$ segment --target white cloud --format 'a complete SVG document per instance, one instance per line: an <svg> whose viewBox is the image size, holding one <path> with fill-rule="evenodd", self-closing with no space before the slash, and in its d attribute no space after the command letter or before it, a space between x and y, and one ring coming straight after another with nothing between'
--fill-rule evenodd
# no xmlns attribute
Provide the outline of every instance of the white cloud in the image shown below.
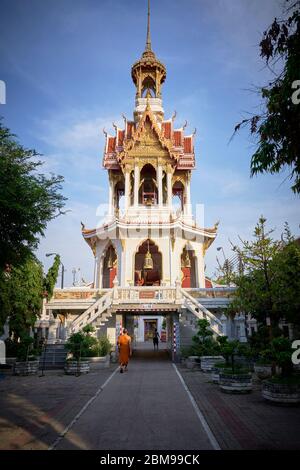
<svg viewBox="0 0 300 470"><path fill-rule="evenodd" d="M70 171L75 167L79 170L94 170L97 164L97 160L100 160L102 155L105 141L103 133L103 128L105 128L113 134L112 123L115 122L121 127L122 121L119 116L97 117L90 117L96 112L90 112L72 109L68 109L50 116L36 123L35 137L46 144L51 149L48 155L44 155L47 161L48 168L53 167L53 171L71 164ZM99 114L102 114L100 109Z"/></svg>

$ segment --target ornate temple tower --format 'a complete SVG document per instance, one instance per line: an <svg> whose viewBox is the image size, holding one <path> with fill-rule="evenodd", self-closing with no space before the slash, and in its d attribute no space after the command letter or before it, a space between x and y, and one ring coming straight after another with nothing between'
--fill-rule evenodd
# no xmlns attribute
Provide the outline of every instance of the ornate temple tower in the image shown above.
<svg viewBox="0 0 300 470"><path fill-rule="evenodd" d="M132 66L131 75L136 89L133 121L124 117L124 127L120 128L114 125L114 135L105 132L106 139L103 162L103 166L107 171L109 182L108 211L104 223L94 229L89 230L83 226L82 235L93 251L95 258L95 273L94 286L98 288L112 288L115 277L121 287L140 286L173 286L180 281L182 287L205 287L204 262L205 252L216 237L217 225L209 229L197 226L192 213L191 196L191 174L195 166L194 141L195 134L185 135L186 124L178 129L175 124L176 112L170 119L165 119L162 101L162 86L166 78L166 66L158 60L152 49L150 34L150 10L148 1L148 20L146 46L141 58Z"/></svg>

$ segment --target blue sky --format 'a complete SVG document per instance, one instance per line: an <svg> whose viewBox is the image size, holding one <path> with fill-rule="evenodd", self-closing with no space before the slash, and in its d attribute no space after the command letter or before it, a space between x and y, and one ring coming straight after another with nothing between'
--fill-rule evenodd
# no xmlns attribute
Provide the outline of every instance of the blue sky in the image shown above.
<svg viewBox="0 0 300 470"><path fill-rule="evenodd" d="M0 20L0 79L7 83L7 103L0 106L0 115L25 146L34 148L43 154L45 172L54 172L65 176L64 193L68 198L67 207L71 211L49 224L45 237L41 240L38 255L47 269L50 260L44 257L47 252L59 252L67 270L66 281L71 284L73 267L80 268L84 279L91 280L93 275L93 256L81 236L80 221L93 228L97 223L96 210L98 205L107 201L107 174L101 167L104 141L102 127L112 132L112 122L123 124L122 114L132 117L135 91L130 74L131 66L143 52L146 33L147 0L2 0ZM259 97L249 90L255 85L264 85L270 76L259 56L258 46L262 32L281 11L281 0L152 0L151 29L153 50L167 68L167 79L163 88L163 101L166 119L176 110L178 128L188 119L187 133L196 128L196 155L197 167L192 176L192 204L204 204L206 227L220 220L218 238L206 254L207 274L213 274L216 267L216 248L223 245L226 255L230 255L229 239L236 243L239 237L250 239L259 215L264 214L279 237L285 221L289 222L293 232L299 236L299 198L292 194L286 173L274 176L264 175L249 179L249 164L251 153L255 147L247 132L242 132L229 143L235 124L249 111L256 112L260 105Z"/></svg>

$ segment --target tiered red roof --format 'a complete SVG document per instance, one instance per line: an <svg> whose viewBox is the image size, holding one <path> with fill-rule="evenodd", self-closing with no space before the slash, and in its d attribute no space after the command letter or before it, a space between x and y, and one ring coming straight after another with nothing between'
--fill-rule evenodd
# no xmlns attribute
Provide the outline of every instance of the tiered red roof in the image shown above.
<svg viewBox="0 0 300 470"><path fill-rule="evenodd" d="M183 170L189 170L195 168L194 141L194 134L187 136L184 135L184 128L176 129L173 128L173 118L162 122L160 130L160 134L161 138L170 143L170 147L173 155L176 155L176 169ZM125 120L125 129L120 129L115 126L116 132L115 136L106 135L106 142L103 163L104 168L109 169L120 169L120 160L119 156L121 152L123 152L125 143L132 139L139 124L132 121Z"/></svg>

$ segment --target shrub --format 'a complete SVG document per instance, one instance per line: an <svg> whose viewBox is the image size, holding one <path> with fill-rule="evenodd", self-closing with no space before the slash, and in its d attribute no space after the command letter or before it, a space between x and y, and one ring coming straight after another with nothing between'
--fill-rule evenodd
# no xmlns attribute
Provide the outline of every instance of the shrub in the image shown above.
<svg viewBox="0 0 300 470"><path fill-rule="evenodd" d="M89 357L94 354L90 353L97 348L98 344L97 338L91 335L95 330L94 328L87 324L80 332L72 334L66 344L66 348L72 355L75 360L79 361L81 357Z"/></svg>

